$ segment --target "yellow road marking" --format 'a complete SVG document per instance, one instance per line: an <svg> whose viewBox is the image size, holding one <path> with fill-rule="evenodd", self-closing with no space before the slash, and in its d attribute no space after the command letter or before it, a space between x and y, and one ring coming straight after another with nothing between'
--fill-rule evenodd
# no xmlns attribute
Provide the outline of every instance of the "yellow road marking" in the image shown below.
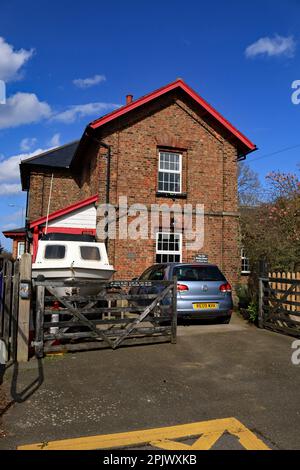
<svg viewBox="0 0 300 470"><path fill-rule="evenodd" d="M19 446L17 450L84 450L107 449L120 448L144 445L150 445L154 447L169 450L209 450L221 436L225 432L236 436L243 447L248 450L269 450L269 448L253 433L235 418L226 418L180 425L119 433L60 440ZM194 444L190 446L180 442L172 441L175 439L192 437L193 436L200 436Z"/></svg>
<svg viewBox="0 0 300 470"><path fill-rule="evenodd" d="M215 443L223 434L223 431L216 431L218 432L205 433L191 445L187 445L183 443L169 440L149 442L151 446L166 450L209 450Z"/></svg>

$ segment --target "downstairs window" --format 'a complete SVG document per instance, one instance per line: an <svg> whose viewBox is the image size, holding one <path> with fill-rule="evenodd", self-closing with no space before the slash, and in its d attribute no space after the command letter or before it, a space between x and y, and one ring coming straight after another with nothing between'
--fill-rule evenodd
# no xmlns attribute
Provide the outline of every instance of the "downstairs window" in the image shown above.
<svg viewBox="0 0 300 470"><path fill-rule="evenodd" d="M156 235L156 263L177 262L181 262L182 252L182 234L178 233L162 232L158 232Z"/></svg>

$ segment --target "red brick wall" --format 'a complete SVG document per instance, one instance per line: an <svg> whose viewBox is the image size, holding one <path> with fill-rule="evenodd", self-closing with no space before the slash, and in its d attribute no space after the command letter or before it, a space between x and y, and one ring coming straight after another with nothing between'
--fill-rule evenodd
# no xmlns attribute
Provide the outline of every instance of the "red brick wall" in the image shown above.
<svg viewBox="0 0 300 470"><path fill-rule="evenodd" d="M180 95L168 95L141 110L103 127L97 137L111 146L111 171L110 202L116 204L119 196L127 195L129 204L138 202L148 205L158 203L171 204L175 201L157 196L158 151L161 147L180 151L183 156L183 190L187 195L186 199L175 199L176 204L204 204L205 212L205 240L203 249L194 252L183 250L183 261L192 261L199 251L208 254L210 262L216 263L221 267L231 283L235 284L239 279L240 263L238 244L237 184L237 150L229 141L227 136L201 115L192 102ZM97 193L101 202L105 202L106 151L95 143L87 149L79 168L80 178L73 178L67 171L55 170L50 210L51 212ZM155 262L155 240L110 240L109 245L109 258L117 270L116 276L120 278L130 278L141 273L145 268ZM32 174L30 184L29 215L30 221L46 214L50 187L51 173L41 170Z"/></svg>
<svg viewBox="0 0 300 470"><path fill-rule="evenodd" d="M116 205L119 196L127 195L129 204L137 202L145 204L164 203L173 204L173 200L156 196L157 186L158 156L159 148L165 147L175 150L180 150L183 156L183 192L187 193L187 199L176 199L176 203L204 204L205 212L205 241L202 249L195 252L183 250L183 261L192 261L198 252L207 253L210 261L218 264L227 276L229 281L234 284L238 281L240 262L238 250L237 180L237 153L235 148L227 139L201 118L188 102L178 98L152 107L144 116L143 111L133 120L128 119L115 128L113 133L102 136L103 141L112 147L111 163L111 182L110 201ZM119 240L109 242L109 256L117 271L116 276L120 278L133 277L155 262L155 240ZM105 174L105 162L102 155L106 150L101 150L98 162L103 181ZM105 202L105 186L100 184L100 201Z"/></svg>
<svg viewBox="0 0 300 470"><path fill-rule="evenodd" d="M96 193L91 193L91 188L85 184L80 184L67 170L53 169L53 175L52 192L49 211L50 213L72 204L89 197ZM32 221L47 214L47 210L49 198L51 182L52 170L45 170L41 169L31 172L30 178L30 185L28 205L28 216L30 221Z"/></svg>

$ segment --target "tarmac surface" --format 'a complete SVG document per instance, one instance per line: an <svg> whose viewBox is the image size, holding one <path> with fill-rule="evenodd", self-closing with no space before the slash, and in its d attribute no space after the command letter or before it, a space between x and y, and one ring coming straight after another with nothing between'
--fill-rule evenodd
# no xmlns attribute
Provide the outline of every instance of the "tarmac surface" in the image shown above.
<svg viewBox="0 0 300 470"><path fill-rule="evenodd" d="M87 448L103 448L103 440L97 439L89 445L89 437L123 433L121 438L134 431L154 429L153 436L144 443L130 444L129 449L140 448L149 449L156 436L161 440L161 432L156 428L166 428L166 439L171 435L170 427L231 418L245 426L264 446L274 449L300 449L300 367L292 364L291 359L293 338L250 326L236 316L229 325L206 325L196 324L178 327L178 340L176 345L166 344L126 347L115 350L105 350L85 352L35 360L21 366L7 369L2 387L15 403L4 413L2 425L5 434L0 438L0 449L15 449L20 446L75 438L76 445L84 442ZM244 447L236 436L226 431L225 426L218 439L212 440L208 448L217 449L239 449ZM191 445L199 438L200 430L196 437L182 436L175 441ZM68 441L68 448L74 448L74 441Z"/></svg>

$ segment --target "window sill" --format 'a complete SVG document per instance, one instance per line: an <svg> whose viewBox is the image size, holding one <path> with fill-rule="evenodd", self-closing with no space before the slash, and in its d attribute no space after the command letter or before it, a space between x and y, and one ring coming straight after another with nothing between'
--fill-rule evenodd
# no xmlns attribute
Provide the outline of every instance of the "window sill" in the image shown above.
<svg viewBox="0 0 300 470"><path fill-rule="evenodd" d="M156 197L168 198L177 199L187 199L187 193L175 193L163 192L157 191L156 193Z"/></svg>

